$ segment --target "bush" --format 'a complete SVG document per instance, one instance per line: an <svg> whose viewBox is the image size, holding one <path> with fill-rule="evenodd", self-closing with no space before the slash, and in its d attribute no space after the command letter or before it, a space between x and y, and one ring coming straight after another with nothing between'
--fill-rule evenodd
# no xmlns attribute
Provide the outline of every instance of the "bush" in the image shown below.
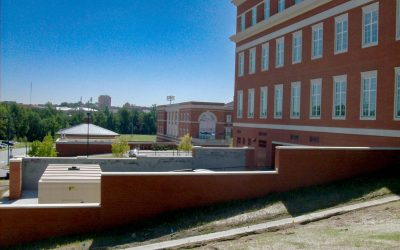
<svg viewBox="0 0 400 250"><path fill-rule="evenodd" d="M31 145L31 149L28 154L31 156L46 157L56 157L57 155L57 153L54 147L54 141L51 135L46 135L48 136L45 136L42 142L38 141L34 141Z"/></svg>
<svg viewBox="0 0 400 250"><path fill-rule="evenodd" d="M180 142L178 146L178 149L184 151L191 151L192 149L192 136L191 138L190 134L186 134L186 135L180 138Z"/></svg>
<svg viewBox="0 0 400 250"><path fill-rule="evenodd" d="M126 153L130 148L127 140L121 137L120 137L114 141L112 145L112 152L113 156L120 157L122 157L124 153Z"/></svg>

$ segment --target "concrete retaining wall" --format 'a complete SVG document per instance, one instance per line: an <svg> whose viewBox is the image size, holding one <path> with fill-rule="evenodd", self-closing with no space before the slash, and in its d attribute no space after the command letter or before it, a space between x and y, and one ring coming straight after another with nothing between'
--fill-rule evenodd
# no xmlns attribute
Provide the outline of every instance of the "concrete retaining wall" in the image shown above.
<svg viewBox="0 0 400 250"><path fill-rule="evenodd" d="M193 151L193 155L194 159L193 164L193 168L214 169L217 167L221 170L236 171L243 170L246 165L246 152L254 148L238 148L200 147L195 147Z"/></svg>
<svg viewBox="0 0 400 250"><path fill-rule="evenodd" d="M246 167L246 155L249 150L255 150L251 148L209 148L195 147L193 151L194 157L188 156L171 157L159 156L140 156L136 159L132 158L99 158L73 157L60 157L50 158L40 157L24 158L22 164L22 190L37 190L38 186L38 182L41 176L49 164L99 164L103 172L165 172L184 169L210 169L215 171L234 170L244 170Z"/></svg>
<svg viewBox="0 0 400 250"><path fill-rule="evenodd" d="M49 164L96 164L100 165L102 172L160 172L171 171L179 169L187 169L192 167L192 157L139 157L136 159L128 159L122 158L118 159L112 158L92 158L68 157L46 158L24 158L22 162L22 190L38 190L38 181Z"/></svg>

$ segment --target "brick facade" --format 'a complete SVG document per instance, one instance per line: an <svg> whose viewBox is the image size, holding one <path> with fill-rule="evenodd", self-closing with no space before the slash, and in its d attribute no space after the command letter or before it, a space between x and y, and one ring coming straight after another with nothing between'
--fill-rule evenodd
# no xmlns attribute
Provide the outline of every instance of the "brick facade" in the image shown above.
<svg viewBox="0 0 400 250"><path fill-rule="evenodd" d="M187 102L168 105L158 106L157 111L157 141L179 141L179 138L186 134L190 134L195 139L222 140L229 139L231 135L230 134L232 124L231 116L232 118L232 106L221 103L197 102ZM201 128L202 117L210 118L210 119L215 120L215 130L211 133L200 133L202 129Z"/></svg>
<svg viewBox="0 0 400 250"><path fill-rule="evenodd" d="M343 0L303 1L297 4L292 1L285 0L286 9L277 14L277 0L270 0L270 18L264 21L264 9L266 1L262 0L232 1L238 5L237 34L230 38L236 43L236 58L233 141L235 146L255 146L257 166L273 166L274 146L280 145L347 146L383 146L396 147L400 146L400 119L396 118L396 102L399 98L396 89L396 68L400 67L400 41L396 36L396 24L400 18L396 12L400 1ZM375 8L377 9L377 42L370 45L364 45L364 31L365 13ZM376 106L371 112L372 117L365 117L362 103L369 104L375 102L367 97L368 102L363 101L363 94L369 94L363 87L364 81L371 72L375 73L376 86L375 90ZM313 28L316 24L322 26L322 56L313 60ZM340 97L339 92L334 90L338 83L337 77L343 77L345 83L343 116L337 115L334 102ZM340 18L346 18L346 49L341 51L337 49L338 38L337 31L337 23ZM319 114L313 117L311 101L316 95L312 95L312 85L315 79L321 84ZM295 32L301 32L301 62L293 63L293 38ZM292 86L295 82L300 85L299 117L293 117ZM277 105L275 89L277 85L282 85L282 116L275 117L275 110ZM277 40L284 38L283 67L276 66ZM261 88L267 88L266 101L266 117L261 117ZM267 70L262 70L263 47L268 45L269 49ZM250 96L248 92L254 88L253 110L254 116L249 118L248 107ZM255 73L250 73L250 50L255 49ZM251 27L252 10L256 5L257 11L257 24ZM242 31L239 26L243 14L246 18L246 29ZM243 63L243 75L239 77L239 69ZM238 99L242 91L242 108ZM243 62L238 61L241 53L244 57ZM237 113L242 110L242 117Z"/></svg>

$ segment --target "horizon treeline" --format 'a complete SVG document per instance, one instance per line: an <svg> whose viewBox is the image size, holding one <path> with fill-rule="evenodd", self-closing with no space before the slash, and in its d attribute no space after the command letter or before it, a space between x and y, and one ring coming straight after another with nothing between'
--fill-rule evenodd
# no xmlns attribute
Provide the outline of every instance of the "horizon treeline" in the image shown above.
<svg viewBox="0 0 400 250"><path fill-rule="evenodd" d="M10 133L10 140L27 141L31 142L36 140L42 141L44 137L48 134L54 137L59 130L83 123L87 117L87 111L76 111L70 112L58 111L51 103L47 103L44 107L30 107L12 102L4 102L0 104L0 139L5 141ZM156 134L156 107L154 104L148 113L143 112L136 109L132 109L125 107L120 108L116 113L112 113L108 108L89 113L91 117L90 121L94 124L121 134Z"/></svg>

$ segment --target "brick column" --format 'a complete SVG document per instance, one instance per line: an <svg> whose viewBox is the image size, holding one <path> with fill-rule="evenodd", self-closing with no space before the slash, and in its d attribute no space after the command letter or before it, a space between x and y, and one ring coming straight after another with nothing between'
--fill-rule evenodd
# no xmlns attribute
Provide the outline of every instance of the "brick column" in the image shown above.
<svg viewBox="0 0 400 250"><path fill-rule="evenodd" d="M10 159L10 165L9 169L10 173L9 186L9 199L12 200L18 199L21 197L22 189L22 161L21 157L16 159Z"/></svg>

